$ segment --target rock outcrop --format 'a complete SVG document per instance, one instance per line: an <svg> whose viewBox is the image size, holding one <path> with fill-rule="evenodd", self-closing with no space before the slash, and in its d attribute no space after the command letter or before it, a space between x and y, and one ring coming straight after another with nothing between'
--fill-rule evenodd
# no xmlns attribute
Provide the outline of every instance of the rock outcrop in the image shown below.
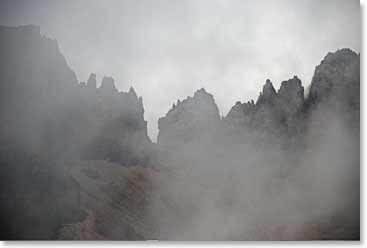
<svg viewBox="0 0 367 248"><path fill-rule="evenodd" d="M97 74L91 73L88 79L86 84L88 88L92 89L96 89L97 88L97 84L96 75Z"/></svg>
<svg viewBox="0 0 367 248"><path fill-rule="evenodd" d="M297 78L299 77L294 76L293 78L286 81L283 81L280 88L278 92L278 108L282 110L287 117L289 116L293 116L299 112L300 110L301 112L304 102L304 88L302 85L301 80Z"/></svg>
<svg viewBox="0 0 367 248"><path fill-rule="evenodd" d="M105 92L107 94L111 94L118 92L118 91L115 86L114 79L111 77L103 77L100 88L101 92Z"/></svg>
<svg viewBox="0 0 367 248"><path fill-rule="evenodd" d="M328 53L327 55L316 68L312 80L308 101L315 103L329 100L329 98L335 98L343 104L347 103L355 105L360 103L357 102L360 88L359 82L360 80L360 56L351 50L349 49L340 49L333 53Z"/></svg>
<svg viewBox="0 0 367 248"><path fill-rule="evenodd" d="M0 129L0 137L3 139L10 139L16 137L18 143L36 148L40 148L42 142L44 119L52 119L51 112L57 113L60 106L69 101L72 96L71 92L73 85L77 85L77 80L75 74L68 66L64 57L60 52L56 41L45 37L40 34L40 28L32 25L27 26L13 27L0 26L0 35L1 39L0 50L0 119L3 124Z"/></svg>
<svg viewBox="0 0 367 248"><path fill-rule="evenodd" d="M0 219L2 226L2 239L55 239L56 231L61 225L81 221L82 214L77 201L77 187L70 179L65 161L88 158L114 161L120 165L150 165L151 143L147 131L142 98L139 98L133 89L128 92L118 92L111 77L105 77L100 87L97 88L96 74L91 74L87 82L79 84L75 75L60 52L56 41L42 36L39 27L30 25L18 27L0 27L0 140L1 144L0 159L1 190ZM87 223L82 223L74 228L77 232ZM92 235L81 238L98 238Z"/></svg>
<svg viewBox="0 0 367 248"><path fill-rule="evenodd" d="M360 90L359 79L359 55L348 49L342 49L328 54L316 69L311 83L309 95L305 98L304 88L301 81L297 76L282 82L278 92L268 78L256 102L252 100L245 103L237 102L223 119L219 120L218 110L212 97L202 98L208 101L198 101L200 95L211 95L202 90L196 92L194 98L188 98L182 102L175 104L165 117L159 120L159 144L167 144L177 142L191 142L206 134L211 127L215 127L216 131L210 134L214 136L224 133L238 140L242 143L250 136L254 136L258 140L262 137L266 137L266 142L273 138L275 142L281 142L288 146L302 142L302 136L306 131L307 121L315 108L326 105L329 110L333 109L339 113L346 112L347 121L359 127L359 94Z"/></svg>
<svg viewBox="0 0 367 248"><path fill-rule="evenodd" d="M266 82L255 104L253 100L242 104L238 102L231 109L223 121L224 121L226 128L230 130L229 133L237 137L237 132L263 133L277 137L294 135L296 131L299 118L303 108L304 100L304 90L301 82L296 76L291 79L282 82L278 92L274 89L273 85L269 79Z"/></svg>
<svg viewBox="0 0 367 248"><path fill-rule="evenodd" d="M120 163L126 165L147 164L152 145L147 133L147 123L144 119L144 110L142 98L137 96L135 90L131 87L129 92L118 92L112 78L104 77L100 87L93 92L83 89L79 92L84 100L81 105L89 111L84 111L85 123L84 127L90 127L84 129L85 135L79 135L85 139L81 141L81 147L85 148L83 152L84 158L91 159L104 159Z"/></svg>
<svg viewBox="0 0 367 248"><path fill-rule="evenodd" d="M359 130L360 110L360 55L349 49L340 49L333 53L328 53L321 63L316 67L312 81L309 96L306 102L307 109L310 111L321 108L327 108L329 112L332 111L344 117L345 121L355 128Z"/></svg>
<svg viewBox="0 0 367 248"><path fill-rule="evenodd" d="M64 57L60 52L56 41L45 37L40 34L40 28L32 25L18 27L0 27L1 44L0 49L1 64L0 62L1 100L0 117L3 124L0 129L0 140L13 140L41 156L46 156L50 158L92 156L97 159L109 159L125 164L142 162L147 159L139 157L151 142L147 134L147 126L144 117L143 103L132 88L127 92L118 92L112 77L104 77L98 89L96 75L92 73L86 83L78 83L74 72L69 68Z"/></svg>
<svg viewBox="0 0 367 248"><path fill-rule="evenodd" d="M203 142L212 136L217 131L220 124L220 118L218 108L212 95L206 92L205 89L201 89L196 91L193 97L189 97L182 101L177 101L177 104L173 104L172 108L168 112L165 117L159 119L158 124L159 131L158 140L158 144L164 146L174 146L178 144L192 143L199 142Z"/></svg>
<svg viewBox="0 0 367 248"><path fill-rule="evenodd" d="M269 79L267 79L262 91L260 94L256 103L258 105L263 105L267 104L270 105L274 105L276 98L276 92L272 83Z"/></svg>
<svg viewBox="0 0 367 248"><path fill-rule="evenodd" d="M158 144L152 144L147 134L147 123L144 119L143 100L132 87L126 92L119 92L112 77L104 77L98 88L96 75L92 73L86 82L79 82L60 52L56 41L42 36L37 26L25 26L12 28L0 26L0 207L1 239L55 239L59 230L59 239L101 239L206 238L253 238L252 232L243 235L246 230L253 229L263 239L276 239L295 222L309 221L303 213L312 212L312 231L321 223L321 231L311 238L359 238L359 145L360 82L359 55L348 49L342 49L327 55L315 71L309 95L305 97L302 83L296 76L283 82L278 91L268 79L256 102L252 100L245 103L237 102L225 117L221 118L213 96L203 89L196 91L193 96L177 102L159 122ZM151 168L155 164L156 146L163 166ZM290 150L302 141L307 149ZM218 220L231 228L214 227ZM271 148L259 147L257 143L268 144ZM323 237L323 229L333 232ZM301 234L299 239L305 239L308 235ZM254 222L249 222L249 216L254 216ZM284 228L277 224L284 221ZM90 209L86 217L84 209ZM233 229L238 235L232 236Z"/></svg>

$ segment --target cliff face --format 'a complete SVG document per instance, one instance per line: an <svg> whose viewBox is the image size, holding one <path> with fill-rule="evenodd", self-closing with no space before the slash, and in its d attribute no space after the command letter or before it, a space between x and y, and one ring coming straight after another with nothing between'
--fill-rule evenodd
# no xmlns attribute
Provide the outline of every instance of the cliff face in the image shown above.
<svg viewBox="0 0 367 248"><path fill-rule="evenodd" d="M86 83L78 83L75 73L71 70L59 50L57 42L41 35L39 27L33 26L23 26L19 27L0 27L0 139L1 145L0 154L1 200L0 209L1 235L2 239L55 239L55 233L63 224L77 222L83 220L83 213L78 203L78 188L68 175L69 166L64 162L80 158L88 158L114 161L121 165L150 165L151 143L147 135L147 130L142 100L131 87L130 92L118 92L112 78L106 76L102 81L101 86L97 88L96 74L92 74Z"/></svg>
<svg viewBox="0 0 367 248"><path fill-rule="evenodd" d="M339 231L348 238L359 239L359 120L360 100L359 55L346 48L328 54L316 69L310 88L310 94L305 98L302 83L296 76L283 82L277 91L267 79L256 102L252 100L246 103L237 102L222 120L213 96L202 89L195 92L194 96L177 102L159 122L158 147L165 147L158 154L148 137L142 98L131 88L126 92L119 92L112 77L104 77L99 86L96 75L92 73L86 82L79 83L60 52L56 41L41 36L39 28L34 25L14 28L0 27L0 199L0 221L2 228L0 235L3 239L53 239L58 229L60 239L142 239L146 238L179 239L202 238L215 239L252 237L251 229L263 239L295 238L285 232L283 237L278 232L297 222L302 226L309 221L317 223L306 227L317 232L308 239L321 238L325 227L327 239L340 239ZM157 153L163 166L152 169L143 167L156 164L152 159ZM289 148L301 142L306 146L294 153ZM165 157L164 152L173 148L179 148ZM85 208L93 210L86 217ZM130 168L120 165L143 165ZM298 239L307 239L302 232ZM303 216L307 220L298 219L293 216ZM288 146L275 147L279 143Z"/></svg>
<svg viewBox="0 0 367 248"><path fill-rule="evenodd" d="M104 159L114 161L126 165L142 163L147 163L151 142L147 134L147 123L144 119L144 111L142 98L137 96L135 90L131 87L129 92L118 92L115 86L113 78L108 77L104 77L99 88L94 87L95 74L91 74L87 85L81 84L79 90L80 97L78 105L83 118L81 126L84 126L83 135L79 135L80 141L80 145L85 149L82 151L84 158L91 159Z"/></svg>
<svg viewBox="0 0 367 248"><path fill-rule="evenodd" d="M42 119L48 114L50 109L54 109L64 101L68 101L70 88L78 82L73 71L68 67L64 58L59 51L58 46L56 41L41 36L39 27L33 26L22 26L20 27L0 27L1 44L0 45L0 85L1 102L0 117L3 123L0 133L2 138L8 138L15 137L21 142L31 146L35 144L40 144Z"/></svg>
<svg viewBox="0 0 367 248"><path fill-rule="evenodd" d="M224 133L242 143L250 136L256 136L255 139L261 139L261 137L274 138L276 142L283 141L289 145L300 142L308 127L312 128L308 120L319 106L326 106L329 111L347 112L349 122L359 126L359 55L348 49L342 49L333 53L329 53L315 70L309 94L305 99L304 90L301 80L296 76L283 82L277 92L268 78L256 102L252 100L245 103L237 102L223 119L219 120L218 112L215 107L208 110L205 106L215 106L214 100L209 97L210 101L196 101L196 92L193 99L189 98L183 104L179 103L170 110L165 117L159 120L159 144L174 142L187 142L207 133L210 127L216 127L216 131L209 134L215 136ZM194 112L198 115L189 115ZM188 139L190 135L194 137Z"/></svg>
<svg viewBox="0 0 367 248"><path fill-rule="evenodd" d="M66 85L70 86L77 83L75 73L69 68L63 55L61 54L56 40L50 39L41 35L39 27L31 25L26 26L14 27L8 27L0 26L1 41L0 45L1 61L1 74L2 86L9 85L16 89L16 85L31 88L35 86L54 87L58 87L62 88Z"/></svg>
<svg viewBox="0 0 367 248"><path fill-rule="evenodd" d="M232 108L224 119L224 121L229 129L240 131L246 129L249 131L260 132L264 132L275 135L289 135L296 130L294 130L296 120L302 110L304 102L304 90L301 81L296 76L293 78L282 82L280 88L277 93L270 80L266 80L263 90L260 94L255 105L253 101L241 104L239 101Z"/></svg>
<svg viewBox="0 0 367 248"><path fill-rule="evenodd" d="M322 102L333 100L337 100L342 104L346 104L359 105L359 96L358 98L360 87L359 83L360 81L360 56L351 50L349 49L341 49L333 53L328 53L326 56L316 68L312 81L310 90L309 101L315 104Z"/></svg>
<svg viewBox="0 0 367 248"><path fill-rule="evenodd" d="M315 71L309 95L305 97L303 84L296 76L281 83L279 90L275 89L270 80L267 80L256 103L252 100L246 103L237 102L224 119L212 118L211 112L203 108L208 104L198 101L190 105L191 99L180 108L175 106L160 122L159 144L187 142L186 146L168 153L167 165L178 174L169 177L170 183L163 179L164 189L158 192L167 192L171 206L178 206L166 225L161 223L162 233L167 233L169 237L181 239L184 232L190 239L237 239L275 240L359 239L360 200L359 195L360 172L359 96L359 56L346 48L332 53L328 54ZM218 123L215 131L210 133L213 142L195 142L207 132L205 128L198 129L190 123L201 123L200 127L211 127L211 123ZM224 232L226 225L233 229L229 234ZM231 221L226 218L221 222L223 216L230 216ZM186 114L196 112L198 116ZM191 139L186 140L187 134Z"/></svg>
<svg viewBox="0 0 367 248"><path fill-rule="evenodd" d="M326 56L316 68L311 84L309 96L305 103L309 113L319 109L323 110L327 109L330 112L340 115L348 125L359 131L360 109L360 55L348 49L342 49L332 53L328 53Z"/></svg>
<svg viewBox="0 0 367 248"><path fill-rule="evenodd" d="M173 146L179 144L203 142L209 139L217 131L220 124L220 118L217 106L212 95L206 92L205 89L201 89L196 91L193 97L189 97L182 101L182 102L178 100L177 104L173 104L172 109L167 113L165 117L159 119L158 126L159 128L158 143L163 146Z"/></svg>
<svg viewBox="0 0 367 248"><path fill-rule="evenodd" d="M124 164L140 162L135 151L150 143L147 132L142 99L138 97L132 88L127 92L118 92L112 77L104 77L101 86L97 88L96 74L92 74L86 83L78 84L75 74L68 66L65 59L60 53L57 42L42 36L39 27L33 26L23 26L19 27L0 27L0 58L1 103L0 116L3 124L0 130L0 136L2 140L14 140L38 154L49 157L69 157L92 156L97 159L111 159ZM105 151L113 149L113 154Z"/></svg>

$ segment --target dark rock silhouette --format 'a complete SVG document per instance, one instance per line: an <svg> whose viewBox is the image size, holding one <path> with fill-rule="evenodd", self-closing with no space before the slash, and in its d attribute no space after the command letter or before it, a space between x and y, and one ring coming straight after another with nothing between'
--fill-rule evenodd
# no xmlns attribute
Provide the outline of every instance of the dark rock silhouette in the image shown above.
<svg viewBox="0 0 367 248"><path fill-rule="evenodd" d="M255 103L259 105L264 104L274 104L274 103L276 96L276 92L272 83L269 79L267 79L262 91L259 96L257 102Z"/></svg>
<svg viewBox="0 0 367 248"><path fill-rule="evenodd" d="M273 137L275 138L274 142L283 142L288 137L294 137L298 132L302 132L302 124L301 122L304 105L304 90L301 82L296 76L291 79L282 82L280 88L277 93L270 80L266 80L263 90L260 94L255 105L253 100L242 104L238 102L231 109L224 119L225 125L229 133L236 137L239 132L255 133L259 134L264 133L269 137ZM255 139L259 139L257 134Z"/></svg>
<svg viewBox="0 0 367 248"><path fill-rule="evenodd" d="M77 80L74 73L69 67L60 52L56 41L41 36L39 28L34 26L25 26L13 28L0 27L0 33L2 40L0 53L5 63L1 63L1 91L2 107L0 111L1 120L5 123L0 130L1 138L16 139L40 154L52 157L72 156L79 157L89 153L89 147L98 147L97 151L92 152L95 159L120 159L121 164L136 163L144 159L139 159L137 153L131 155L136 149L144 150L143 146L150 143L147 133L142 100L137 97L135 91L131 89L129 93L119 93L115 86L113 78L104 76L101 85L97 90L96 75L92 73L86 83L77 84ZM107 155L103 150L111 150L111 145L117 154L124 150L131 159L122 159L123 155ZM23 127L24 123L27 123L27 127Z"/></svg>
<svg viewBox="0 0 367 248"><path fill-rule="evenodd" d="M359 64L360 56L351 50L349 49L341 49L333 53L328 53L326 57L322 60L321 64L317 66L312 80L309 97L309 101L316 102L327 101L331 97L337 98L342 101L342 104L348 103L355 105L359 104L357 95L359 94L360 69Z"/></svg>
<svg viewBox="0 0 367 248"><path fill-rule="evenodd" d="M309 111L317 109L327 109L328 112L333 111L343 117L348 125L359 131L360 113L360 55L349 49L341 49L333 53L328 53L321 63L316 67L314 75L312 79L309 96L306 100L306 106Z"/></svg>
<svg viewBox="0 0 367 248"><path fill-rule="evenodd" d="M104 76L98 88L96 74L91 73L87 81L79 83L60 52L56 41L42 36L39 27L30 25L18 27L0 27L0 142L0 208L1 234L3 239L53 239L59 233L59 238L74 239L121 238L121 232L129 239L142 239L150 236L157 223L169 222L161 237L168 239L173 222L177 230L187 230L184 222L190 226L192 213L203 211L195 205L202 200L205 206L216 204L212 211L233 209L238 211L255 206L268 211L264 203L278 204L276 211L283 213L277 192L271 191L289 187L288 182L301 181L311 165L312 172L335 156L342 161L335 170L323 169L329 173L315 180L315 189L307 180L300 186L316 191L326 177L328 186L333 185L334 176L348 186L342 190L331 187L337 202L340 191L344 194L339 212L333 212L311 226L319 226L320 231L309 239L321 237L359 239L359 174L359 150L352 149L342 158L338 153L344 152L347 146L335 147L335 141L346 140L349 147L359 147L360 78L359 55L348 49L342 49L327 55L316 69L311 83L309 95L305 96L301 80L297 76L282 82L278 91L268 78L257 100L244 103L237 101L225 117L221 118L213 96L204 89L197 90L193 96L176 102L164 117L159 119L158 144L153 144L147 135L147 123L144 118L143 100L132 87L126 92L119 92L112 77ZM158 220L148 214L152 207L151 200L158 195ZM295 194L296 204L291 209L297 213L304 206L302 196ZM245 190L253 200L243 199L237 210L235 196L241 196ZM189 169L181 179L177 167L189 163ZM273 199L260 199L265 195L254 195L257 186ZM305 166L304 156L320 160ZM176 179L187 186L174 188ZM212 188L224 190L219 197L213 192ZM86 206L94 209L93 215L84 211ZM340 236L334 226L340 226L344 236ZM88 204L82 205L80 195L87 199ZM324 136L328 138L326 145L319 141ZM322 195L316 195L316 211L319 201ZM348 170L341 173L344 163L348 165ZM264 238L279 237L273 232ZM301 167L301 177L293 171ZM338 130L343 130L346 136L338 136ZM266 222L258 228L267 229ZM172 163L171 171L164 168ZM186 198L187 202L181 202L181 196ZM210 229L208 238L216 228ZM161 185L160 192L153 191Z"/></svg>
<svg viewBox="0 0 367 248"><path fill-rule="evenodd" d="M69 67L59 49L57 42L41 35L39 27L31 25L16 27L0 27L0 120L2 124L0 128L0 156L1 191L0 220L2 224L1 239L55 239L55 232L64 224L81 221L85 217L78 203L78 188L68 176L68 161L87 158L110 160L123 165L150 165L151 143L148 137L142 99L137 97L135 92L126 93L117 91L112 78L104 78L100 88L96 88L96 75L92 74L86 83L78 83L75 74Z"/></svg>
<svg viewBox="0 0 367 248"><path fill-rule="evenodd" d="M275 229L271 228L268 221L250 236L262 240L280 239L281 234L275 234L274 229L281 230L279 223L291 216L299 216L305 214L306 220L294 236L284 235L284 239L304 239L309 240L322 239L333 240L337 239L358 240L360 236L360 200L359 196L360 170L360 129L359 125L360 101L359 55L348 49L342 49L333 53L329 53L316 69L311 83L309 95L304 96L304 88L299 78L295 76L281 83L279 90L275 90L270 80L267 80L255 105L253 100L243 103L237 101L226 116L220 120L212 116L205 106L216 106L214 101L194 101L190 98L174 105L164 118L160 119L159 145L164 145L169 151L167 162L177 165L176 171L183 167L184 175L175 179L168 187L170 193L173 187L172 199L179 195L179 199L174 203L180 206L192 203L196 207L202 199L204 205L211 210L202 215L182 210L183 218L176 212L168 225L163 225L163 229L169 232L172 227L178 228L182 225L185 231L190 232L190 229L181 224L191 217L193 221L191 237L211 240L219 237L212 235L213 229L222 235L222 225L217 229L212 226L212 222L201 229L200 238L197 234L196 224L204 222L214 216L215 220L232 212L229 208L241 203L239 199L255 205L254 213L259 213L258 209L265 207L270 213L266 218L276 218L273 211L285 212L274 224ZM282 190L276 191L274 200L269 201L270 206L266 207L269 194L259 194L258 190L263 186L253 186L263 181L265 190L274 186L270 183L273 179L278 180L285 190L287 196L281 196ZM200 190L205 178L209 184L207 194L213 190L217 191L221 186L230 185L230 193L222 195L218 194L211 198ZM212 204L219 208L218 199L229 205L208 218L207 213L213 211ZM248 224L248 219L244 218L244 229L250 229L257 225L264 212L254 216L254 225ZM241 187L237 184L236 189L232 191L232 182L236 176L241 183L249 183ZM236 231L240 229L238 239L242 240L245 234L239 226L240 221L234 221ZM177 182L180 178L187 185L175 188ZM269 177L259 176L269 173L272 168L276 172ZM292 197L298 204L289 199L288 192L296 192ZM209 143L200 138L210 133ZM216 132L207 132L214 123ZM278 210L274 205L278 200L282 202ZM232 169L234 174L223 179ZM251 215L242 208L238 212ZM181 196L188 192L186 202ZM248 194L243 194L246 188L250 189ZM197 116L187 114L195 111ZM200 123L199 128L191 123ZM254 203L249 199L254 196ZM214 177L216 171L220 175ZM315 211L317 216L311 217ZM173 145L180 142L181 146ZM190 182L190 172L193 178ZM180 231L176 236L180 238ZM292 211L290 205L295 207ZM262 238L263 229L265 234Z"/></svg>
<svg viewBox="0 0 367 248"><path fill-rule="evenodd" d="M220 122L217 117L212 118L210 111L204 111L206 106L216 106L214 100L208 102L195 101L189 98L185 100L185 104L178 102L172 108L165 117L159 120L159 144L174 142L188 143L190 139L182 138L191 135L199 137L195 132L195 128L188 123L201 123L200 136L206 134L210 126L215 126L217 130L209 135L220 136L223 132L241 142L253 136L255 140L259 141L262 135L266 135L266 143L271 144L270 139L275 143L281 143L286 146L301 145L303 136L306 131L307 120L312 114L312 109L327 104L328 110L332 104L340 114L342 109L349 114L349 121L359 128L359 55L348 49L342 49L333 53L329 53L316 69L311 85L309 94L306 99L301 81L297 76L282 82L278 92L268 78L255 104L253 100L243 103L237 102ZM192 112L200 113L200 118L186 114ZM196 91L194 98L202 91ZM196 105L190 103L194 101Z"/></svg>
<svg viewBox="0 0 367 248"><path fill-rule="evenodd" d="M301 80L294 76L294 78L290 79L287 81L283 81L280 88L278 92L278 102L279 108L283 110L285 114L285 115L290 116L294 115L299 112L302 108L304 103L304 89L302 85Z"/></svg>
<svg viewBox="0 0 367 248"><path fill-rule="evenodd" d="M117 92L117 90L115 86L114 79L111 77L104 77L102 80L100 89L101 91L106 93L107 94L115 92Z"/></svg>
<svg viewBox="0 0 367 248"><path fill-rule="evenodd" d="M87 84L88 88L95 89L96 89L97 86L96 75L97 74L91 73L87 81Z"/></svg>
<svg viewBox="0 0 367 248"><path fill-rule="evenodd" d="M167 113L165 117L159 119L158 124L159 129L158 144L165 146L174 146L181 143L181 144L195 142L202 142L211 137L218 128L220 124L220 118L218 108L212 95L206 92L205 89L200 89L194 93L194 97L189 97L182 101L177 100L177 105L173 104L172 109Z"/></svg>

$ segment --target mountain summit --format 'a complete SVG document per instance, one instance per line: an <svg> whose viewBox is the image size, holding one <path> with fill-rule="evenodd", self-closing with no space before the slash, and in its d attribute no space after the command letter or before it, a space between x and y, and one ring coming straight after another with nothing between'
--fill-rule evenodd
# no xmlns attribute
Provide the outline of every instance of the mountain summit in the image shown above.
<svg viewBox="0 0 367 248"><path fill-rule="evenodd" d="M206 92L203 88L196 91L193 97L188 97L182 101L177 100L177 105L173 104L172 108L168 112L165 117L160 118L158 122L159 131L158 140L158 144L165 146L180 143L195 142L204 139L213 134L218 127L220 120L218 108L212 95Z"/></svg>

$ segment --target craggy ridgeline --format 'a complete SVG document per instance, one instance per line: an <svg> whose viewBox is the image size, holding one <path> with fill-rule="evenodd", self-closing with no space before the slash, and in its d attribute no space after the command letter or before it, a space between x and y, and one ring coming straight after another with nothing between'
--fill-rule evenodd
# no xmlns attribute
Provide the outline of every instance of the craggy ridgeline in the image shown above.
<svg viewBox="0 0 367 248"><path fill-rule="evenodd" d="M0 162L2 239L133 240L155 239L168 240L270 240L359 239L359 199L360 71L360 56L349 49L342 49L327 55L316 68L310 87L306 90L297 76L282 82L277 91L267 79L257 100L236 103L225 117L220 117L214 96L202 89L195 92L193 96L177 102L159 122L158 144L151 142L147 134L147 124L144 118L143 101L132 88L127 92L118 92L111 77L105 77L97 87L96 75L92 73L86 83L79 82L59 51L57 42L41 35L38 26L16 27L0 27L0 77L1 93Z"/></svg>

